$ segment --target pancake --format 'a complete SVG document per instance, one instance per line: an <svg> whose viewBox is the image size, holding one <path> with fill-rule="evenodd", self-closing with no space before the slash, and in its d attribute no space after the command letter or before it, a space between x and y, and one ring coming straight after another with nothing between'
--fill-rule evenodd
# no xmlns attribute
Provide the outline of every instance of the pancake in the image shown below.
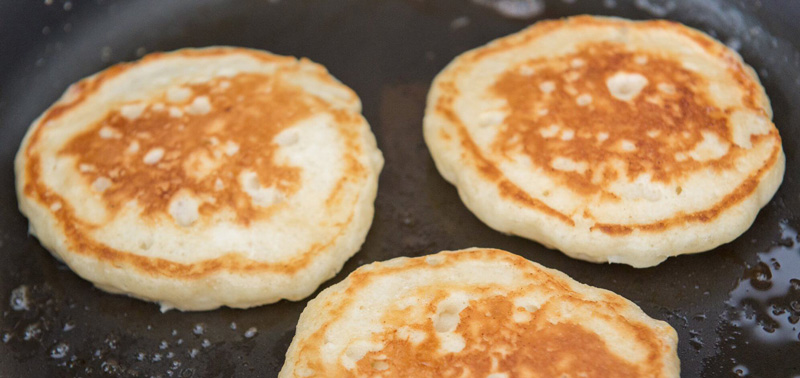
<svg viewBox="0 0 800 378"><path fill-rule="evenodd" d="M502 250L475 248L415 258L400 258L362 266L341 282L326 289L308 304L301 316L279 377L566 377L678 377L680 369L677 354L677 334L667 323L650 318L633 303L609 291L581 284L561 273Z"/></svg>
<svg viewBox="0 0 800 378"><path fill-rule="evenodd" d="M308 61L240 48L217 47L151 54L134 63L119 64L75 84L29 128L15 160L17 193L21 210L41 244L82 277L104 290L161 303L163 309L206 310L224 306L244 308L286 299L299 300L311 294L321 282L333 276L360 247L372 222L378 177L384 161L354 92L331 76L324 67Z"/></svg>
<svg viewBox="0 0 800 378"><path fill-rule="evenodd" d="M783 178L785 158L768 99L753 70L734 51L698 31L670 21L634 22L616 18L582 16L543 22L458 56L436 78L429 93L424 122L424 137L440 174L456 186L465 205L482 221L500 232L523 236L585 261L623 263L638 267L653 266L674 255L707 251L734 239L750 227L760 209L772 198Z"/></svg>

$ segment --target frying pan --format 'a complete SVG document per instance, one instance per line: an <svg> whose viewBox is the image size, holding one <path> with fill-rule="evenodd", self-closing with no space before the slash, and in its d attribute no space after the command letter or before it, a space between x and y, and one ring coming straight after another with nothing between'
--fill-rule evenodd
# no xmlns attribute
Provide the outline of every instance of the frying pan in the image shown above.
<svg viewBox="0 0 800 378"><path fill-rule="evenodd" d="M358 93L387 162L380 179L374 224L361 251L323 288L339 281L361 264L402 256L419 256L443 250L477 246L502 248L561 271L582 282L614 291L636 302L648 315L668 322L678 331L682 374L687 377L791 377L800 375L800 243L797 238L800 165L797 146L800 141L800 37L795 24L800 15L800 3L794 1L546 0L353 0L349 1L269 0L178 0L0 1L0 311L0 377L92 376L181 377L275 376L280 369L296 323L307 301L278 303L247 310L223 309L202 313L160 312L157 305L99 291L51 257L27 231L27 222L17 209L12 161L27 126L73 82L117 62L133 60L146 53L191 46L238 45L309 58L328 67L331 73ZM433 78L455 55L520 29L537 20L585 13L620 16L634 19L665 18L676 20L707 32L739 51L758 73L770 97L787 158L787 173L778 194L761 212L750 230L734 241L707 253L671 258L655 268L635 269L620 265L598 265L575 260L528 240L500 234L481 223L461 203L454 188L440 177L423 142L421 128L426 93Z"/></svg>

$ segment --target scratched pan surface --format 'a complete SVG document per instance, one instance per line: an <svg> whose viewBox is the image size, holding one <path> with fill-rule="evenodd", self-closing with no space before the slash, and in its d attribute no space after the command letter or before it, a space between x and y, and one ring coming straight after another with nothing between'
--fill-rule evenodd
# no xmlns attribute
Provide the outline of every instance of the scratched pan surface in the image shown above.
<svg viewBox="0 0 800 378"><path fill-rule="evenodd" d="M201 313L159 312L156 305L101 292L56 261L27 232L27 222L18 211L13 186L12 160L26 127L73 82L117 62L133 60L147 52L191 46L236 45L265 49L280 54L306 56L322 64L359 94L387 163L381 177L374 224L363 248L327 286L339 281L360 264L401 256L418 256L442 250L476 246L503 248L562 271L580 281L617 292L639 304L650 316L668 321L678 332L683 376L722 377L744 375L759 377L800 377L800 247L795 230L800 226L798 145L800 141L800 38L794 21L800 16L800 4L793 1L735 2L714 1L596 0L548 1L528 0L290 1L244 0L234 1L124 1L0 0L0 311L0 377L91 376L192 377L275 376L280 369L297 320L307 301L283 302L248 310L224 309ZM518 30L536 20L584 13L614 15L638 19L664 17L702 29L737 49L758 72L770 96L788 160L785 182L749 231L735 241L704 254L673 258L654 268L640 270L618 265L596 265L573 260L530 241L499 234L480 223L461 203L455 190L439 176L422 140L421 127L425 96L432 78L457 54Z"/></svg>

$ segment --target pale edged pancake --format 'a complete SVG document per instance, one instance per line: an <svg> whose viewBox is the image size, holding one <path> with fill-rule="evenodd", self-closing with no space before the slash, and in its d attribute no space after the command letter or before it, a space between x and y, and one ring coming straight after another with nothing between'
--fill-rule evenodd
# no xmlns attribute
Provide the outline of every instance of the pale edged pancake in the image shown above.
<svg viewBox="0 0 800 378"><path fill-rule="evenodd" d="M78 274L104 290L161 303L162 309L205 310L225 306L244 308L286 299L299 300L311 294L320 283L338 273L345 261L358 251L372 222L378 176L384 162L355 93L313 62L248 49L217 47L151 54L136 62L117 65L72 85L62 98L33 123L23 141L15 161L17 192L21 210L29 219L31 231L43 245Z"/></svg>
<svg viewBox="0 0 800 378"><path fill-rule="evenodd" d="M532 239L575 258L595 262L625 263L637 267L653 266L674 255L706 251L734 239L750 227L760 209L772 198L783 178L785 158L768 99L753 70L735 52L697 30L669 21L636 22L615 18L582 16L542 22L458 56L436 77L430 89L424 122L424 137L441 176L455 185L464 203L479 219L496 230Z"/></svg>
<svg viewBox="0 0 800 378"><path fill-rule="evenodd" d="M279 377L506 377L679 377L680 368L677 353L677 333L667 323L650 318L636 305L612 292L578 283L562 273L501 250L474 248L414 258L399 258L362 266L341 282L324 290L308 304L302 314Z"/></svg>

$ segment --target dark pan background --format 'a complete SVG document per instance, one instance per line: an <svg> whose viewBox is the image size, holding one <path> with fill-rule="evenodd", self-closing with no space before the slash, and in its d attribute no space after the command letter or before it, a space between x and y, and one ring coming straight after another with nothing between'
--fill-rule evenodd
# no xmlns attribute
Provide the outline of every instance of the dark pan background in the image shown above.
<svg viewBox="0 0 800 378"><path fill-rule="evenodd" d="M229 1L105 0L84 1L0 0L0 311L0 377L86 376L185 377L276 376L305 302L283 302L248 310L224 309L202 313L160 312L157 305L99 291L53 258L27 232L27 220L17 211L12 160L27 126L73 82L117 62L133 60L146 53L191 46L232 45L259 48L286 55L305 56L328 67L331 73L358 92L387 162L381 176L374 223L363 248L326 287L339 281L361 264L401 256L419 256L443 250L477 246L502 248L561 271L584 283L614 291L636 302L650 316L668 321L678 332L683 377L724 377L742 375L757 377L800 377L800 245L796 233L799 223L800 62L799 1L599 0L546 1L541 12L523 20L506 17L496 9L535 10L536 0L399 0L373 1L247 0ZM583 13L621 16L635 19L662 18L677 20L707 32L741 52L747 62L755 67L770 96L787 157L787 173L778 194L761 212L752 228L733 242L708 253L672 258L657 267L639 270L620 265L597 265L571 259L528 240L499 234L481 223L462 205L454 188L439 176L423 142L421 128L425 97L432 79L455 55L522 28L537 20Z"/></svg>

